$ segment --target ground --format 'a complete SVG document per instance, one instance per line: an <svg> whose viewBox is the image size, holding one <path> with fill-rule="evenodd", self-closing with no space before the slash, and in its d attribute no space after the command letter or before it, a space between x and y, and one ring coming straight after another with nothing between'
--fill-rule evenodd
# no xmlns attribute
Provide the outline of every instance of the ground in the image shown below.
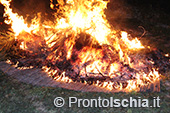
<svg viewBox="0 0 170 113"><path fill-rule="evenodd" d="M77 113L87 112L92 113L96 112L105 113L121 113L119 112L126 113L168 113L170 109L169 107L170 105L170 101L169 89L166 89L165 84L161 82L161 92L147 93L149 92L136 93L138 92L124 93L105 93L85 92L73 91L65 89L59 88L42 87L34 86L19 82L16 80L6 75L2 72L0 72L0 112L3 113L60 113L58 112L65 113ZM149 99L149 101L153 101L153 97L157 97L159 96L161 100L160 103L161 108L129 108L131 107L125 108L121 107L117 108L109 108L111 107L105 108L79 108L75 105L71 108L68 107L68 98L70 97L74 97L88 99L97 99L98 97L110 99L108 98L112 97L115 99L128 99L131 97L136 98L140 97L143 99ZM53 100L57 97L62 97L66 100L66 104L64 107L60 108L56 108L53 103ZM170 85L168 81L166 85ZM161 81L164 82L166 81Z"/></svg>
<svg viewBox="0 0 170 113"><path fill-rule="evenodd" d="M19 82L15 79L12 78L0 71L0 113L59 113L57 112L66 113L77 113L88 112L92 113L97 112L105 113L110 112L118 113L122 112L129 113L168 113L170 110L169 105L170 107L170 70L167 70L166 75L162 76L161 85L161 92L142 92L136 93L138 92L124 93L105 93L85 92L73 91L65 89L60 88L42 87L32 85ZM110 23L117 29L127 30L130 33L135 36L141 36L144 31L146 31L145 35L141 38L142 44L147 44L151 46L156 48L161 49L166 53L170 53L170 24L169 20L170 16L165 9L161 10L155 6L148 5L140 4L136 2L132 4L130 1L134 0L128 0L129 3L125 2L120 3L114 0L117 7L113 13L119 15L118 17L109 18ZM124 107L116 108L79 108L75 106L69 108L67 103L63 108L56 108L53 103L54 97L63 97L68 104L68 98L72 96L79 98L87 98L91 99L93 98L97 99L100 95L100 97L109 99L111 97L119 99L127 99L130 97L136 98L139 97L151 100L152 101L154 97L160 97L161 101L160 102L160 108L122 108ZM122 4L125 7L119 8ZM2 54L0 54L2 61L3 59ZM109 8L114 11L111 6ZM143 26L142 27L137 26Z"/></svg>

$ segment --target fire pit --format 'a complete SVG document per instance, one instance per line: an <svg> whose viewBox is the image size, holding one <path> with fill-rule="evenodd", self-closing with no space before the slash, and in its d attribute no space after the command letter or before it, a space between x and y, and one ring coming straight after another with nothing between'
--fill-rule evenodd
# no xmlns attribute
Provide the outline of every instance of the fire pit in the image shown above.
<svg viewBox="0 0 170 113"><path fill-rule="evenodd" d="M69 0L67 1L59 0L57 6L51 1L50 7L56 11L56 19L54 22L48 21L40 22L41 15L34 18L31 24L27 24L23 17L18 15L17 13L13 13L9 3L12 1L1 0L1 4L3 4L5 8L4 17L7 17L5 21L6 24L11 24L12 32L8 32L8 34L1 34L1 37L6 38L12 38L12 44L8 52L9 58L6 62L1 62L1 69L21 81L43 86L56 86L74 90L106 92L129 92L134 90L137 91L160 91L160 80L161 73L165 71L170 65L170 59L168 54L165 55L162 51L152 48L148 45L143 45L137 37L133 38L127 32L114 30L109 24L104 13L104 10L107 6L108 1L98 0L91 0L87 1L79 0ZM11 69L9 65L14 65ZM4 51L6 46L2 47ZM59 12L62 15L58 16Z"/></svg>

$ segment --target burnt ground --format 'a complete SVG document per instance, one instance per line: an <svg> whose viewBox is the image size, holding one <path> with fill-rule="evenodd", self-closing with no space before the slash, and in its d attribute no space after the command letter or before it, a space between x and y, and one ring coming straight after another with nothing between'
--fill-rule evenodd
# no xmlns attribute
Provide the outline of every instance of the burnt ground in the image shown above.
<svg viewBox="0 0 170 113"><path fill-rule="evenodd" d="M103 112L101 113L109 112L113 112L142 113L144 112L165 113L170 111L169 105L170 107L170 70L167 69L166 76L162 76L161 85L161 92L156 93L146 92L139 93L135 92L127 93L114 93L116 94L108 93L93 93L73 91L65 89L60 88L40 87L22 83L17 80L5 75L1 70L0 75L0 112L4 113L8 113L13 112L20 113L18 112L25 113L27 112L32 113L42 113L69 112ZM141 37L141 41L144 45L146 44L156 48L161 49L166 53L170 53L170 16L168 6L168 2L159 0L157 1L152 0L148 2L147 0L140 0L142 1L136 0L111 0L111 2L108 6L108 8L106 11L107 18L113 27L115 29L120 30L124 30L131 34L132 36L136 36ZM151 102L153 98L159 96L161 100L160 108L123 108L124 107L116 108L80 108L76 107L76 105L70 108L66 105L61 108L57 108L53 105L53 101L56 96L60 97L60 96L66 99L66 103L68 103L68 97L74 96L78 98L96 98L96 99L100 96L104 98L114 97L120 99L128 99L130 96L135 98L139 97L149 99ZM20 11L20 13L29 9L29 5L33 5L32 0L27 4L27 2L22 2L18 0L15 0L14 6L18 7L14 11ZM41 7L47 7L49 2L44 3L37 0L37 7L35 7L37 12L40 11ZM1 31L9 28L2 23L0 27ZM48 8L46 8L42 11L49 12ZM1 52L1 60L4 60L3 55ZM0 21L4 21L2 17L0 17ZM4 12L0 9L0 13ZM142 37L142 35L145 31L145 33ZM3 9L2 5L0 8ZM22 7L19 5L22 4Z"/></svg>

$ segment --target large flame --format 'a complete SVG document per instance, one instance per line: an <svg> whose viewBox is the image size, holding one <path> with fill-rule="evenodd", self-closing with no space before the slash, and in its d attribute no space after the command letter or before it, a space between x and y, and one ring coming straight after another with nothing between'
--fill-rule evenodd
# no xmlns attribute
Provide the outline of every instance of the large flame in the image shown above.
<svg viewBox="0 0 170 113"><path fill-rule="evenodd" d="M38 23L31 24L31 25L29 28L28 25L25 21L23 17L24 16L20 16L16 13L13 13L12 9L10 8L10 4L11 0L7 1L6 0L2 0L0 1L5 7L4 11L5 9L4 17L8 17L7 18L5 21L6 24L11 24L11 27L13 31L15 34L15 36L19 35L19 33L23 32L21 31L31 32L32 30L36 30L37 27L38 29Z"/></svg>
<svg viewBox="0 0 170 113"><path fill-rule="evenodd" d="M121 33L121 38L115 35L116 31L112 30L106 18L104 11L107 7L108 1L102 0L66 0L66 2L63 0L58 0L58 4L60 7L60 9L57 9L57 13L62 12L62 16L58 17L56 16L55 24L51 24L50 22L39 23L40 16L35 17L32 21L31 25L28 25L23 16L19 16L16 12L15 14L11 8L10 9L10 4L11 0L7 1L8 0L1 0L0 2L5 6L5 10L4 17L8 17L5 21L6 24L11 24L12 31L14 32L16 40L18 39L22 39L22 42L20 46L21 49L25 50L30 47L27 46L28 40L35 44L33 37L35 36L42 36L49 48L54 46L56 44L56 40L60 37L60 35L67 37L72 34L71 38L65 41L62 46L66 47L67 55L66 54L67 60L71 59L72 54L74 53L73 48L75 44L75 37L82 33L89 34L90 36L89 40L93 40L91 43L97 42L102 48L95 48L88 46L88 43L80 50L77 56L78 60L72 63L81 67L85 62L90 62L84 71L83 69L79 72L83 75L88 72L91 73L98 73L103 76L107 75L112 78L117 77L122 75L116 73L121 70L121 65L126 64L135 69L138 70L145 66L140 59L135 63L132 63L129 54L132 51L137 51L145 48L137 38L131 39L127 32L123 31ZM156 70L157 69L150 69L150 73L146 73L142 70L135 74L136 79L132 80L128 80L125 90L126 91L139 90L139 85L142 86L149 85L145 82L150 80L152 84L153 83L159 80L160 76ZM119 83L119 85L114 81L107 81L100 87L104 87L112 91L115 88L121 90L123 89L124 85L123 83ZM113 47L117 52L118 50L119 58L115 58L117 62L110 61L107 59L115 59L111 57L115 56L109 54L114 52ZM54 62L60 57L54 54L57 50L56 50L47 57ZM45 66L42 68L51 74L55 74L56 70L51 71ZM56 4L53 4L53 0L49 0L51 1L50 6L53 9L55 9ZM65 79L62 79L62 81L66 80L71 82L72 80L64 76ZM103 47L107 46L107 50L103 53ZM107 55L111 58L103 59L106 53ZM79 36L83 41L87 35L83 37ZM99 86L99 81L97 81L96 85ZM63 71L62 75L65 75L65 72Z"/></svg>

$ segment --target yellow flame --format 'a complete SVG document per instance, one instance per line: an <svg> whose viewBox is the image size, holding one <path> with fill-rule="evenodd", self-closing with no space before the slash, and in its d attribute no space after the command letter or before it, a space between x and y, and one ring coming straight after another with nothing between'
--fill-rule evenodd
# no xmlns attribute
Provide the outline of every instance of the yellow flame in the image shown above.
<svg viewBox="0 0 170 113"><path fill-rule="evenodd" d="M5 21L6 24L11 24L12 29L15 34L16 38L19 38L23 31L29 34L41 34L45 40L48 47L52 47L56 44L56 40L59 36L56 34L58 33L66 37L70 32L75 36L82 32L90 34L90 38L94 39L101 45L105 45L105 44L113 46L118 52L119 56L119 60L125 64L129 64L130 67L134 67L138 65L140 66L145 65L139 61L137 65L132 64L130 63L131 59L128 55L128 51L133 50L143 49L145 47L141 43L137 38L130 40L127 32L123 31L121 33L121 39L115 35L111 35L117 31L112 30L106 18L104 11L107 7L108 1L100 0L62 0L58 0L58 2L64 12L62 12L64 17L56 18L56 25L52 24L50 22L42 23L39 22L40 16L36 17L32 20L32 24L28 26L23 16L19 16L16 12L15 14L11 8L10 9L10 4L11 0L7 1L8 0L0 0L1 4L5 5L5 9L4 17L8 17ZM85 74L85 71L90 72L96 73L105 72L107 67L109 66L109 76L114 77L114 73L120 70L120 64L116 62L116 63L109 62L101 60L104 56L101 49L97 48L83 47L79 52L78 57L78 61L75 61L75 64L83 64L88 61L92 62L87 66L86 65L86 70L81 70L80 74ZM134 90L139 88L138 85L145 85L142 79L148 80L150 82L154 82L160 79L159 73L154 68L149 74L143 73L137 73L136 76L137 80L127 80L127 86L125 90L130 91ZM67 57L66 55L67 60L71 58L72 53L75 40L66 40L63 46L64 46L67 52ZM113 84L116 89L123 90L123 85L121 82L119 85L113 82L104 82L102 87L104 87L110 90L113 90ZM41 68L51 76L56 74L58 70L53 70L49 67L45 66ZM56 77L56 80L66 81L68 82L72 82L72 80L66 76L64 71L59 78ZM26 38L24 34L24 41L21 42L20 48L24 50L28 48L25 42ZM53 54L46 58L54 59L54 63L60 56L51 56L55 54ZM50 0L50 6L53 10L56 5L53 4L53 0ZM99 86L99 81L97 81L96 85ZM112 40L107 40L114 38L115 42ZM53 30L44 30L46 29L53 29ZM32 39L28 36L29 40ZM169 56L167 53L165 56ZM41 25L41 30L40 28Z"/></svg>
<svg viewBox="0 0 170 113"><path fill-rule="evenodd" d="M65 28L72 27L72 31L73 30L76 32L74 33L79 33L82 31L84 31L89 34L97 40L100 44L104 44L108 43L107 41L107 37L111 32L110 27L106 19L105 18L104 9L108 8L107 7L107 1L97 0L90 0L86 1L82 0L70 0L65 3L71 4L71 6L65 6L65 9L69 9L68 11L64 12L66 19L65 18L61 18L58 23L57 26L57 28Z"/></svg>
<svg viewBox="0 0 170 113"><path fill-rule="evenodd" d="M22 42L21 43L20 48L24 50L27 48L27 47L24 41Z"/></svg>
<svg viewBox="0 0 170 113"><path fill-rule="evenodd" d="M138 39L136 38L130 41L128 38L127 33L128 32L122 32L122 39L125 44L126 44L129 49L139 49L144 48L144 47Z"/></svg>
<svg viewBox="0 0 170 113"><path fill-rule="evenodd" d="M169 54L165 54L166 57L169 57Z"/></svg>
<svg viewBox="0 0 170 113"><path fill-rule="evenodd" d="M19 35L19 33L23 32L21 31L32 32L30 31L38 27L38 25L32 25L29 27L28 28L28 24L24 21L23 16L19 16L17 13L13 13L12 9L10 8L10 4L11 0L7 1L6 0L2 0L0 1L5 7L4 11L5 9L4 17L8 17L9 18L5 20L6 25L7 24L11 24L11 27L13 31L15 34L15 36Z"/></svg>

